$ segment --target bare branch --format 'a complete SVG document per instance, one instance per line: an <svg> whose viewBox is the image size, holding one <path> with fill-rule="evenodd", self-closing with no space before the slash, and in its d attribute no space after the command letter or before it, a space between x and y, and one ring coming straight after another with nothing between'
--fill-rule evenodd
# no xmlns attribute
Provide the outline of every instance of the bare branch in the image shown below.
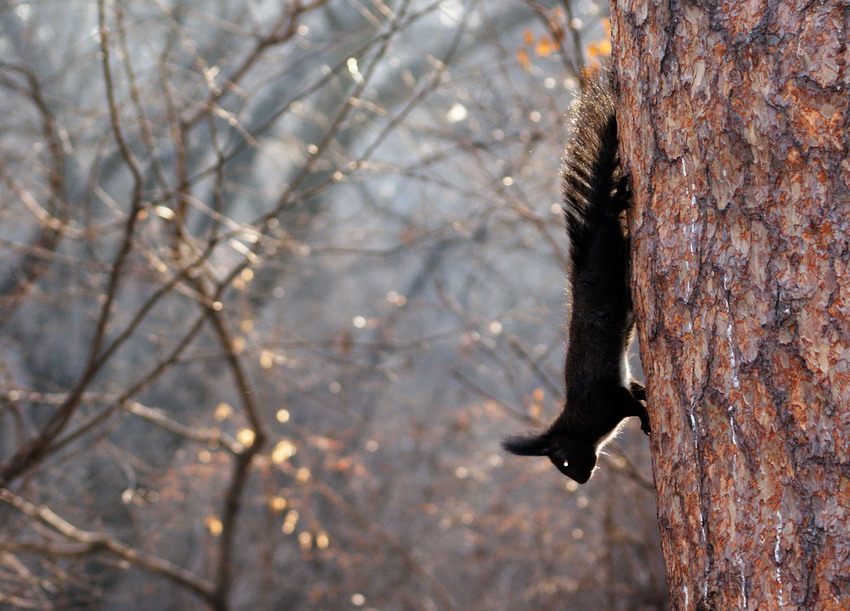
<svg viewBox="0 0 850 611"><path fill-rule="evenodd" d="M14 507L26 515L39 520L67 538L87 546L89 551L105 550L114 554L140 568L167 578L191 591L206 601L212 602L212 586L204 580L164 559L146 553L122 543L105 534L82 530L69 523L47 507L34 504L6 489L0 489L0 500Z"/></svg>

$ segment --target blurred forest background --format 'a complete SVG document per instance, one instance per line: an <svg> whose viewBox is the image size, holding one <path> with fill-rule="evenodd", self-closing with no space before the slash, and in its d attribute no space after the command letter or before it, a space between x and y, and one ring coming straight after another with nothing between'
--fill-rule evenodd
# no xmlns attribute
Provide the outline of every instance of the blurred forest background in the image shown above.
<svg viewBox="0 0 850 611"><path fill-rule="evenodd" d="M545 460L504 456L498 444L504 436L544 425L559 411L562 392L565 240L558 196L558 165L565 137L564 120L585 66L610 52L605 5L588 0L504 2L500 0L243 0L0 0L0 525L0 604L7 609L665 609L667 596L657 532L648 445L634 421L608 450L594 479L578 488Z"/></svg>

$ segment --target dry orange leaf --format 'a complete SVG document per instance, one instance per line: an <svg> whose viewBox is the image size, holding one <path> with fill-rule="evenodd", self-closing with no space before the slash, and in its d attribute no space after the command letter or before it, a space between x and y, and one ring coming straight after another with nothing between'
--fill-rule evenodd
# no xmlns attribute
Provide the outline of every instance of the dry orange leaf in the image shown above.
<svg viewBox="0 0 850 611"><path fill-rule="evenodd" d="M557 43L552 40L549 35L543 35L538 42L536 49L538 56L543 57L547 57L553 53L557 48Z"/></svg>
<svg viewBox="0 0 850 611"><path fill-rule="evenodd" d="M590 58L604 57L611 55L612 47L610 40L605 39L597 42L590 43L587 48L587 53Z"/></svg>
<svg viewBox="0 0 850 611"><path fill-rule="evenodd" d="M205 525L209 531L213 536L218 536L222 533L223 529L223 523L217 517L211 516L207 516L204 521Z"/></svg>
<svg viewBox="0 0 850 611"><path fill-rule="evenodd" d="M525 49L520 49L517 53L517 59L522 67L527 70L531 68L531 62L528 54Z"/></svg>

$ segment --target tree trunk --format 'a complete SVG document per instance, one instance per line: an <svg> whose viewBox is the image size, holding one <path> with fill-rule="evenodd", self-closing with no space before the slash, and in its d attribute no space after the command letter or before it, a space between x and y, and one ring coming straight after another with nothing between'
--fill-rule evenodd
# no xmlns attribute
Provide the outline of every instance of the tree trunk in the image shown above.
<svg viewBox="0 0 850 611"><path fill-rule="evenodd" d="M619 112L623 159L632 174L636 201L631 214L633 289L653 433L651 439L662 544L673 605L675 609L850 609L850 304L850 184L848 83L850 6L838 0L690 3L623 0L612 7L620 99Z"/></svg>

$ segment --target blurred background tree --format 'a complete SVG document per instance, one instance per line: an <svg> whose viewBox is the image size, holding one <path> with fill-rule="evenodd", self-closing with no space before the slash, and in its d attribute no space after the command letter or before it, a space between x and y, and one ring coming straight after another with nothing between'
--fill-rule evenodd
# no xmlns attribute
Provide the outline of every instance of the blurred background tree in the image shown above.
<svg viewBox="0 0 850 611"><path fill-rule="evenodd" d="M0 248L0 415L0 602L22 608L415 609L666 608L647 442L631 423L590 483L578 489L543 462L508 459L498 448L503 435L543 424L559 410L562 391L565 241L558 197L558 162L564 139L563 116L582 81L582 67L610 52L604 6L592 2L400 1L229 2L197 0L28 2L1 0L0 5Z"/></svg>

